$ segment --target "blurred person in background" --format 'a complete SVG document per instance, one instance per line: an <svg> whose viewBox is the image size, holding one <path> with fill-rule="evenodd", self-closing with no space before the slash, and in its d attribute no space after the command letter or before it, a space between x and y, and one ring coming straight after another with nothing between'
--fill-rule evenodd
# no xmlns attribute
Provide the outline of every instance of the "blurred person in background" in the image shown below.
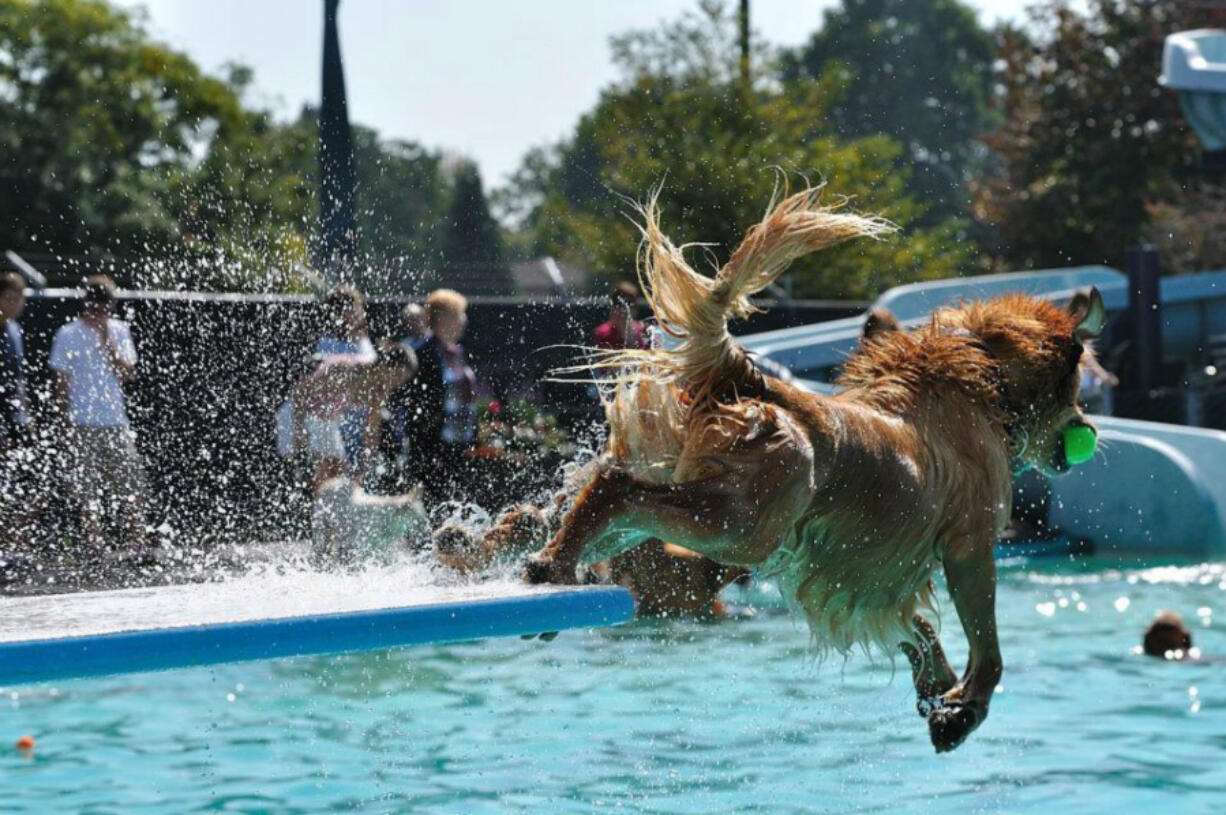
<svg viewBox="0 0 1226 815"><path fill-rule="evenodd" d="M387 530L406 530L409 518L421 516L416 496L373 496L362 487L379 445L380 416L390 394L412 377L417 365L413 352L396 343L383 344L371 357L351 354L331 354L320 360L314 369L296 383L290 395L293 449L311 457L312 531L317 554L349 560L365 547L389 544L398 534ZM356 469L350 466L341 427L345 416L359 409L367 418L360 437L361 451Z"/></svg>
<svg viewBox="0 0 1226 815"><path fill-rule="evenodd" d="M1176 661L1194 659L1200 655L1194 649L1190 632L1185 625L1181 616L1175 611L1164 609L1158 613L1148 628L1143 638L1142 650L1147 656Z"/></svg>
<svg viewBox="0 0 1226 815"><path fill-rule="evenodd" d="M608 319L593 330L592 345L598 349L647 348L649 343L644 324L635 318L635 310L638 292L634 284L628 281L621 281L614 286L609 294L609 302L610 310Z"/></svg>
<svg viewBox="0 0 1226 815"><path fill-rule="evenodd" d="M369 357L351 354L333 354L322 357L311 371L295 384L290 395L293 446L296 451L309 453L315 466L310 491L317 492L321 483L335 477L351 478L360 481L373 460L372 453L377 448L380 423L378 417L390 394L413 376L417 363L413 352L397 344L387 344ZM368 417L360 431L360 451L357 470L350 469L343 432L345 416L357 411Z"/></svg>
<svg viewBox="0 0 1226 815"><path fill-rule="evenodd" d="M413 380L409 380L395 391L388 399L387 414L381 438L381 458L384 463L383 476L376 485L381 490L402 491L409 488L405 438L409 398ZM399 341L400 345L416 354L431 336L425 309L418 302L410 302L401 310L401 322L403 334Z"/></svg>
<svg viewBox="0 0 1226 815"><path fill-rule="evenodd" d="M314 353L318 355L353 354L371 357L376 353L369 336L365 296L351 285L340 285L331 291L323 301L324 323L322 333L315 346Z"/></svg>
<svg viewBox="0 0 1226 815"><path fill-rule="evenodd" d="M324 324L322 336L317 340L314 350L316 360L333 355L354 355L369 359L375 356L375 348L369 336L365 296L352 285L339 285L323 300ZM342 417L340 427L347 459L351 470L357 471L362 453L364 429L369 418L364 408L352 408Z"/></svg>
<svg viewBox="0 0 1226 815"><path fill-rule="evenodd" d="M13 436L23 431L29 423L24 366L24 341L19 319L25 307L25 280L19 275L12 272L0 273L0 450L4 449Z"/></svg>
<svg viewBox="0 0 1226 815"><path fill-rule="evenodd" d="M29 420L25 373L23 332L18 321L25 307L25 280L15 272L0 273L0 548L0 556L21 542L25 522L32 511L33 496L28 494L30 487L26 457L29 446Z"/></svg>
<svg viewBox="0 0 1226 815"><path fill-rule="evenodd" d="M81 502L83 530L90 544L100 552L107 549L103 521L110 512L119 515L122 537L115 551L124 556L142 552L146 540L145 517L146 483L144 465L127 412L123 383L134 376L137 356L128 324L111 316L116 290L114 282L106 275L94 275L84 279L81 315L60 328L54 336L48 365L57 373L56 406L68 426L67 440L74 460L74 488Z"/></svg>
<svg viewBox="0 0 1226 815"><path fill-rule="evenodd" d="M467 325L467 299L452 289L439 289L429 294L426 304L427 325L431 334L418 349L419 371L405 392L405 444L411 476L424 484L427 496L433 501L445 500L463 492L468 468L465 455L476 439L476 421L475 400L476 378L460 343Z"/></svg>
<svg viewBox="0 0 1226 815"><path fill-rule="evenodd" d="M426 311L419 303L411 302L404 307L401 313L402 323L404 334L400 342L416 351L429 339L430 335Z"/></svg>
<svg viewBox="0 0 1226 815"><path fill-rule="evenodd" d="M1094 354L1085 354L1081 368L1080 400L1086 411L1095 415L1113 415L1113 388L1119 384L1118 377L1106 370Z"/></svg>

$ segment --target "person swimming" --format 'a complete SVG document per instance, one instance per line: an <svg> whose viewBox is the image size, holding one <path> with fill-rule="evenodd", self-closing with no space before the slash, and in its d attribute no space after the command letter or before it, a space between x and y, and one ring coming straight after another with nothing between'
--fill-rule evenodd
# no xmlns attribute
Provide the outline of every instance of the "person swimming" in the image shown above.
<svg viewBox="0 0 1226 815"><path fill-rule="evenodd" d="M1201 657L1199 649L1193 646L1191 634L1185 625L1181 616L1173 610L1163 609L1156 616L1145 633L1142 644L1143 653L1152 657L1173 661L1198 661Z"/></svg>

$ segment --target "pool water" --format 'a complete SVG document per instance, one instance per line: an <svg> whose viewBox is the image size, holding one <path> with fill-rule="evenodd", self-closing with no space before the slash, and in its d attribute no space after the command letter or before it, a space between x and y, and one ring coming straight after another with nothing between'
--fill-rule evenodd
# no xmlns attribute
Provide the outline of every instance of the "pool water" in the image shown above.
<svg viewBox="0 0 1226 815"><path fill-rule="evenodd" d="M513 639L326 658L304 658L3 690L0 712L0 810L8 812L154 813L225 812L877 812L1221 812L1226 788L1226 662L1166 663L1133 652L1146 625L1160 607L1180 610L1204 655L1226 655L1226 565L1127 567L1094 560L1002 568L999 613L1006 670L989 719L955 754L935 755L914 706L905 666L856 658L813 664L803 628L778 612L722 622L642 621L619 629L567 632L551 643ZM946 613L946 641L960 666L964 651L951 608ZM38 741L28 756L11 747L25 733Z"/></svg>

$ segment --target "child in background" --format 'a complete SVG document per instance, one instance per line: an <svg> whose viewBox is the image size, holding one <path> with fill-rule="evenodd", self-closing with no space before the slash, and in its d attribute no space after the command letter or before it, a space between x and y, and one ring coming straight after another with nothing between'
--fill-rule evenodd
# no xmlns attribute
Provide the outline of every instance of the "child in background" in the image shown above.
<svg viewBox="0 0 1226 815"><path fill-rule="evenodd" d="M380 347L371 358L351 354L329 355L295 385L290 398L293 449L309 454L314 466L310 489L313 502L313 532L317 553L332 558L351 559L363 548L386 546L388 535L405 534L413 517L420 515L420 504L415 496L379 496L367 494L361 486L378 445L381 413L389 395L412 377L418 365L412 351L396 343ZM367 418L361 432L357 469L352 471L342 435L342 421L349 411L361 410Z"/></svg>

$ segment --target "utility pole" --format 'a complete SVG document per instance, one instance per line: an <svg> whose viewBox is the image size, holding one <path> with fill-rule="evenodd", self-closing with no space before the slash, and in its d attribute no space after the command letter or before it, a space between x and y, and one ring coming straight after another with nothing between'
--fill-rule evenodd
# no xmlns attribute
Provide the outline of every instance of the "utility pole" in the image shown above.
<svg viewBox="0 0 1226 815"><path fill-rule="evenodd" d="M355 201L356 174L337 24L338 0L324 0L324 29L321 102L318 129L318 149L320 173L320 240L316 260L318 268L333 282L347 278L351 271L356 246Z"/></svg>
<svg viewBox="0 0 1226 815"><path fill-rule="evenodd" d="M740 0L738 17L739 27L740 62L740 79L743 93L748 98L751 87L749 7L749 0Z"/></svg>

